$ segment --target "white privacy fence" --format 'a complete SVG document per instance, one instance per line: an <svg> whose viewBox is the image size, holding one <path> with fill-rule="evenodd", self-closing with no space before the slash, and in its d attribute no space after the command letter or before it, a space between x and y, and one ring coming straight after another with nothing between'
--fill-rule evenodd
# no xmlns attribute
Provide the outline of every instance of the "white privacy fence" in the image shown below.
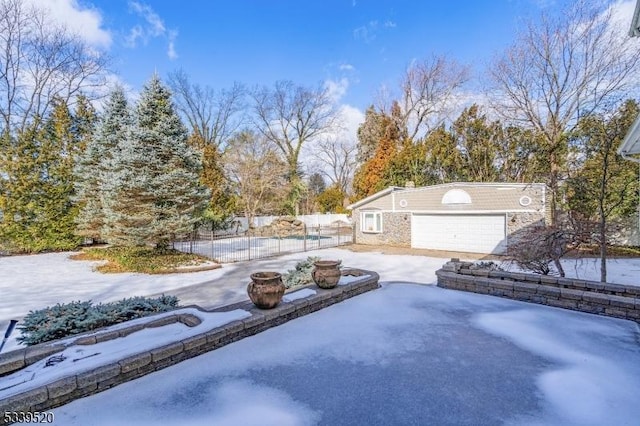
<svg viewBox="0 0 640 426"><path fill-rule="evenodd" d="M319 214L303 215L299 215L295 217L304 223L308 227L327 226L333 224L338 221L351 224L351 221L347 214ZM255 226L258 227L269 225L275 220L282 216L256 216L253 221ZM234 220L240 224L238 230L241 232L248 230L248 220L244 217L238 217Z"/></svg>

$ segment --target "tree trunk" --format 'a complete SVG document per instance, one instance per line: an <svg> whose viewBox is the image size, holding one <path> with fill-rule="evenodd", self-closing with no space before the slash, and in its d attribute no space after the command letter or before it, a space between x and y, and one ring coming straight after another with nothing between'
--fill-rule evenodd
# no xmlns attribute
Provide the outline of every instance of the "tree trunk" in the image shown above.
<svg viewBox="0 0 640 426"><path fill-rule="evenodd" d="M606 263L607 255L606 232L606 218L604 212L602 208L602 199L600 202L601 206L600 207L599 234L600 242L599 240L600 250L600 258L601 268L600 281L604 283L607 278L607 267Z"/></svg>

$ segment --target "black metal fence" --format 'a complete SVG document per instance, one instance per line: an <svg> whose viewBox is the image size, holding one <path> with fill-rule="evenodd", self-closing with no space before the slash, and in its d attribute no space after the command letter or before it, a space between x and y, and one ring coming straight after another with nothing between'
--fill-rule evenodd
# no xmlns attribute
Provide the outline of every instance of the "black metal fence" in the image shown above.
<svg viewBox="0 0 640 426"><path fill-rule="evenodd" d="M173 241L173 248L182 252L199 254L210 258L220 263L229 263L276 256L282 254L307 251L317 249L335 247L353 243L353 226L344 224L309 227L305 226L303 232L266 235L256 235L251 232L234 235L217 235L213 232L201 230Z"/></svg>

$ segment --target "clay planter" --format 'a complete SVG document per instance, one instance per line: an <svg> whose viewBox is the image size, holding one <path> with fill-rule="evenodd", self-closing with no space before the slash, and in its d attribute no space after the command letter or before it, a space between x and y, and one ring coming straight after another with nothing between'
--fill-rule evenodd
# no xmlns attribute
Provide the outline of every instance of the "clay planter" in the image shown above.
<svg viewBox="0 0 640 426"><path fill-rule="evenodd" d="M271 309L277 306L283 297L285 290L285 286L282 281L282 277L280 273L276 272L258 272L250 275L252 282L247 285L247 292L251 300L258 308L265 309Z"/></svg>
<svg viewBox="0 0 640 426"><path fill-rule="evenodd" d="M312 272L312 277L317 286L324 289L330 289L336 287L341 276L341 272L339 268L341 261L339 260L322 260L314 262L315 269Z"/></svg>

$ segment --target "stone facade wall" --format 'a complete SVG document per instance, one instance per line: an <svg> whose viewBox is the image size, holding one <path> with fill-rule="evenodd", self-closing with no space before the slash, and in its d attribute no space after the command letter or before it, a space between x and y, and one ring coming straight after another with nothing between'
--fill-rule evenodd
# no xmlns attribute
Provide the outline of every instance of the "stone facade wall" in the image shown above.
<svg viewBox="0 0 640 426"><path fill-rule="evenodd" d="M194 336L125 358L111 364L101 366L88 371L67 376L42 386L0 400L0 412L42 412L68 403L74 400L103 391L122 383L135 379L210 351L323 308L379 287L377 273L370 271L361 271L368 275L355 281L327 290L314 287L317 294L290 302L281 302L276 308L269 310L262 310L255 307L249 301L218 309L217 311L244 309L250 312L251 316L242 320L237 320ZM22 350L8 352L0 356L0 367L7 364L2 370L6 373L14 371L19 359L24 366L24 357L29 354L29 348ZM192 318L171 318L162 322L181 321L190 322ZM3 415L0 419L0 425L7 424ZM60 351L65 347L51 342Z"/></svg>
<svg viewBox="0 0 640 426"><path fill-rule="evenodd" d="M360 214L363 210L358 209L354 211L352 218L354 225L354 242L358 244L375 245L388 245L395 246L410 247L411 243L411 213L405 212L382 212L382 226L383 232L379 233L362 232L361 227L361 216Z"/></svg>
<svg viewBox="0 0 640 426"><path fill-rule="evenodd" d="M640 286L631 286L525 273L513 273L501 271L473 270L470 263L453 259L436 272L439 287L502 297L522 301L557 307L640 322Z"/></svg>
<svg viewBox="0 0 640 426"><path fill-rule="evenodd" d="M361 229L361 219L360 214L363 210L357 209L353 214L355 242L359 244L374 245L388 245L406 247L411 247L411 212L382 212L382 223L383 232L379 233L363 232ZM508 246L516 243L523 237L527 230L534 226L543 225L545 222L545 214L542 212L519 212L517 213L507 213L506 217L507 235Z"/></svg>
<svg viewBox="0 0 640 426"><path fill-rule="evenodd" d="M526 236L527 231L533 227L545 225L546 216L545 212L511 212L506 214L507 242L507 252L509 247L517 243L522 240L522 238Z"/></svg>

